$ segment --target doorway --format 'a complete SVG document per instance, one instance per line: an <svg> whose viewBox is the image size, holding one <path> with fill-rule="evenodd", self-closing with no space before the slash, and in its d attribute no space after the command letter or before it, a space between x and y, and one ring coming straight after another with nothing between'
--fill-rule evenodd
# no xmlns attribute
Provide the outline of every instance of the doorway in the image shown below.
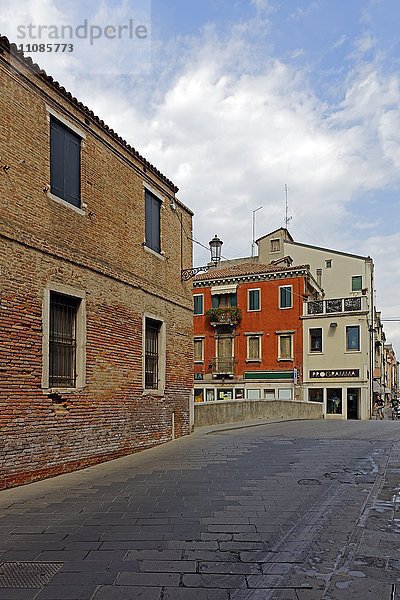
<svg viewBox="0 0 400 600"><path fill-rule="evenodd" d="M360 419L360 388L347 388L347 419L352 420L356 420Z"/></svg>

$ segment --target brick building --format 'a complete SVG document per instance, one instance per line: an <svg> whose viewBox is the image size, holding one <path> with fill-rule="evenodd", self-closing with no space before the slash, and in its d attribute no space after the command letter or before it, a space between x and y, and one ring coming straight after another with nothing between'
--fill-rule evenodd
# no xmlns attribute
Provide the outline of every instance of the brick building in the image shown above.
<svg viewBox="0 0 400 600"><path fill-rule="evenodd" d="M303 357L303 302L309 298L316 298L321 291L306 266L300 266L251 264L247 262L213 269L195 278L193 283L194 305L194 372L195 402L231 399L302 399L301 389Z"/></svg>
<svg viewBox="0 0 400 600"><path fill-rule="evenodd" d="M1 428L0 487L13 486L135 452L189 433L189 403L193 378L191 284L181 282L181 269L192 266L191 228L193 215L176 197L176 186L33 62L0 37L0 296L0 422Z"/></svg>

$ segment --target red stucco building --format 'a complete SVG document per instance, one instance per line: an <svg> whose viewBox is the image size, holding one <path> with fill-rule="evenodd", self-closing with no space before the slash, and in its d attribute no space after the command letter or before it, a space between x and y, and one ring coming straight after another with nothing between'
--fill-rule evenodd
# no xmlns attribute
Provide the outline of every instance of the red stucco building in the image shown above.
<svg viewBox="0 0 400 600"><path fill-rule="evenodd" d="M291 267L288 262L283 265L244 263L213 269L196 277L193 284L194 304L194 385L196 402L235 399L292 399L301 400L301 387L303 356L303 334L302 327L303 301L316 297L321 290L306 265Z"/></svg>

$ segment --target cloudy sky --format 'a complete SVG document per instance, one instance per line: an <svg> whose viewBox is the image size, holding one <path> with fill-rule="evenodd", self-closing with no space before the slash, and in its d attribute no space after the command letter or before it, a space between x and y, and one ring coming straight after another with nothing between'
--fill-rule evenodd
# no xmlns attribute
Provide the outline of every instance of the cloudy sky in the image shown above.
<svg viewBox="0 0 400 600"><path fill-rule="evenodd" d="M177 184L180 199L195 211L194 236L204 246L216 233L224 240L223 253L228 259L251 253L252 211L262 205L256 219L256 238L284 224L285 184L288 188L290 231L297 241L374 257L376 268L376 299L385 320L386 335L400 353L400 323L389 319L400 319L400 38L399 33L400 3L396 0L153 0L43 0L0 0L0 31L17 43L56 42L42 34L42 40L28 38L27 25L96 25L100 27L132 24L143 28L128 39L121 34L121 39L73 39L73 52L30 54L34 59ZM205 249L195 243L195 264L202 264L209 259Z"/></svg>

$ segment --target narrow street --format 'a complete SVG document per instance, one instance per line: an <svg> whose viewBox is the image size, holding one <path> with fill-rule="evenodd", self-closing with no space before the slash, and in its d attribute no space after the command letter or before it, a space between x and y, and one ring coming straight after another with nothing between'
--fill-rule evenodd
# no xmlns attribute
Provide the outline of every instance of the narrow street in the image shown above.
<svg viewBox="0 0 400 600"><path fill-rule="evenodd" d="M0 599L15 600L342 600L400 600L400 543L399 530L400 482L400 422L384 421L298 421L204 428L187 437L141 453L64 476L0 492Z"/></svg>

